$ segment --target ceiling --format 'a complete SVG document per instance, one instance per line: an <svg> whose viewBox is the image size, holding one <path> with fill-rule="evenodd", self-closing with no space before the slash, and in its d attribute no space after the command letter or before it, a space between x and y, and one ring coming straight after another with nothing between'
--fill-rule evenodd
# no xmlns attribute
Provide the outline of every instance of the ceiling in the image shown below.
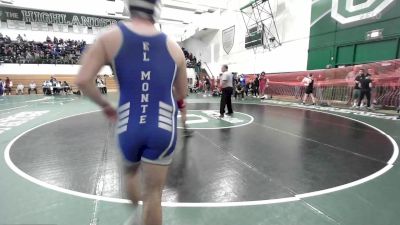
<svg viewBox="0 0 400 225"><path fill-rule="evenodd" d="M233 4L234 3L244 4L251 0L162 0L163 6L160 23L163 31L171 36L178 41L187 29L189 25L196 23L196 21L201 21L202 16L221 10L236 10L228 8L238 4ZM33 5L33 0L12 0L14 1L13 5L22 7L39 8L43 10L56 11L64 11L88 14L106 16L121 16L124 9L124 4L123 0L35 0Z"/></svg>

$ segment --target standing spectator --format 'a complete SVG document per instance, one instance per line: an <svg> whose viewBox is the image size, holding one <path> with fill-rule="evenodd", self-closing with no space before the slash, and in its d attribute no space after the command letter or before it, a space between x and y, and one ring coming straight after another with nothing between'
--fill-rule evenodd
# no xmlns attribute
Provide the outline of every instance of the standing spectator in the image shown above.
<svg viewBox="0 0 400 225"><path fill-rule="evenodd" d="M6 96L7 95L11 95L13 84L13 82L8 78L10 77L6 77L5 84L5 88L4 88Z"/></svg>
<svg viewBox="0 0 400 225"><path fill-rule="evenodd" d="M212 74L212 77L210 79L210 88L212 92L215 88L215 78Z"/></svg>
<svg viewBox="0 0 400 225"><path fill-rule="evenodd" d="M259 87L260 97L261 99L265 99L265 91L267 83L267 77L265 76L265 72L262 72L260 77L259 80Z"/></svg>
<svg viewBox="0 0 400 225"><path fill-rule="evenodd" d="M220 118L223 118L225 113L225 106L227 106L228 110L227 116L228 115L230 116L233 115L232 102L233 86L233 77L232 73L228 72L228 67L227 65L223 65L221 69L222 73L221 80L222 93L220 105Z"/></svg>
<svg viewBox="0 0 400 225"><path fill-rule="evenodd" d="M316 103L315 98L313 94L314 85L314 81L313 76L314 75L310 74L302 80L303 85L306 87L305 94L303 98L303 102L301 103L305 104L308 97L311 96L313 104L314 106Z"/></svg>
<svg viewBox="0 0 400 225"><path fill-rule="evenodd" d="M245 74L243 74L239 76L239 81L242 87L244 88L246 85L246 81L244 75Z"/></svg>
<svg viewBox="0 0 400 225"><path fill-rule="evenodd" d="M22 96L24 93L24 85L21 83L20 82L17 86L16 90L16 94L19 95L21 94Z"/></svg>
<svg viewBox="0 0 400 225"><path fill-rule="evenodd" d="M211 87L210 77L207 75L205 75L205 78L204 91L205 92L204 97L207 97L208 93L210 93ZM209 96L211 96L210 94Z"/></svg>
<svg viewBox="0 0 400 225"><path fill-rule="evenodd" d="M371 104L371 94L372 82L371 75L367 74L366 74L364 69L360 69L360 73L361 73L360 77L358 81L361 88L360 96L358 101L358 105L356 106L360 107L361 105L361 103L365 96L367 99L367 106L370 110Z"/></svg>
<svg viewBox="0 0 400 225"><path fill-rule="evenodd" d="M3 96L4 92L4 81L3 83L2 79L0 79L0 96Z"/></svg>
<svg viewBox="0 0 400 225"><path fill-rule="evenodd" d="M199 60L200 61L196 63L195 66L195 71L196 73L200 73L201 71L202 62Z"/></svg>
<svg viewBox="0 0 400 225"><path fill-rule="evenodd" d="M33 92L34 91L36 95L37 93L37 86L35 82L34 81L30 81L32 82L29 84L28 94L30 95L32 91Z"/></svg>
<svg viewBox="0 0 400 225"><path fill-rule="evenodd" d="M358 67L356 66L354 66L351 71L347 74L345 80L347 83L347 93L348 103L351 103L351 99L353 99L353 107L356 107L358 101L359 93L359 88L357 92L355 88L354 87L354 82L359 74ZM353 93L356 92L358 93ZM354 94L351 94L352 93ZM357 98L354 98L355 97Z"/></svg>
<svg viewBox="0 0 400 225"><path fill-rule="evenodd" d="M359 99L361 94L361 90L360 83L361 74L363 74L363 69L360 69L353 82L354 82L353 96L353 104L352 108L356 108L358 104Z"/></svg>
<svg viewBox="0 0 400 225"><path fill-rule="evenodd" d="M254 97L257 97L255 98L259 97L259 83L260 85L259 79L259 75L257 74L255 79L254 80L253 85L254 83L253 91Z"/></svg>

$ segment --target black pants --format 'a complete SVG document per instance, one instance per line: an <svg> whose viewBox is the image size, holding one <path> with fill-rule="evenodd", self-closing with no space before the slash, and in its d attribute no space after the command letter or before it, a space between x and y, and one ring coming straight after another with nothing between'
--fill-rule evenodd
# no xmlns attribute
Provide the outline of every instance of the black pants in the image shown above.
<svg viewBox="0 0 400 225"><path fill-rule="evenodd" d="M236 100L238 96L241 96L243 100L244 96L244 91L243 90L238 92L236 90L235 92L234 97Z"/></svg>
<svg viewBox="0 0 400 225"><path fill-rule="evenodd" d="M233 88L231 87L227 87L222 89L222 94L220 106L220 114L223 115L224 115L225 111L225 106L227 106L229 115L230 114L233 113L232 104L231 98L233 93Z"/></svg>
<svg viewBox="0 0 400 225"><path fill-rule="evenodd" d="M34 89L29 88L28 91L29 96L31 93L31 92L35 92L37 95L37 88L32 88Z"/></svg>
<svg viewBox="0 0 400 225"><path fill-rule="evenodd" d="M46 87L47 88L43 88L43 94L46 95L51 95L52 93L51 94L51 89Z"/></svg>
<svg viewBox="0 0 400 225"><path fill-rule="evenodd" d="M107 88L105 87L99 87L100 92L103 94L107 94Z"/></svg>
<svg viewBox="0 0 400 225"><path fill-rule="evenodd" d="M254 96L258 96L259 94L259 87L258 86L254 86L253 89L253 94Z"/></svg>
<svg viewBox="0 0 400 225"><path fill-rule="evenodd" d="M11 87L5 87L4 91L5 95L11 95L12 91Z"/></svg>
<svg viewBox="0 0 400 225"><path fill-rule="evenodd" d="M371 90L361 90L360 97L359 96L358 106L360 106L362 101L366 95L367 101L367 107L370 107L371 105Z"/></svg>

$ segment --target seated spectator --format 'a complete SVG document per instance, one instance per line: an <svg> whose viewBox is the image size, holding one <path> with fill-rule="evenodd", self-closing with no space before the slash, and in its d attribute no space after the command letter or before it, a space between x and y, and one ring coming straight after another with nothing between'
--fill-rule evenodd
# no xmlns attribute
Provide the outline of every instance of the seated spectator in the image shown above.
<svg viewBox="0 0 400 225"><path fill-rule="evenodd" d="M64 42L62 39L58 40L55 36L54 42L48 37L45 42L41 42L27 41L19 34L17 41L13 41L7 36L4 38L0 37L0 61L7 63L30 63L45 64L62 63L75 64L78 62L82 52L86 46L86 41L72 41ZM68 56L68 59L64 59L65 56Z"/></svg>
<svg viewBox="0 0 400 225"><path fill-rule="evenodd" d="M212 95L213 97L217 97L222 95L222 91L216 86L213 91Z"/></svg>
<svg viewBox="0 0 400 225"><path fill-rule="evenodd" d="M62 85L64 93L67 95L68 95L71 90L70 86L69 85L65 80L63 84L64 85Z"/></svg>
<svg viewBox="0 0 400 225"><path fill-rule="evenodd" d="M53 93L56 94L60 94L62 89L62 86L61 82L59 82L55 81L53 85Z"/></svg>
<svg viewBox="0 0 400 225"><path fill-rule="evenodd" d="M30 96L31 92L35 92L36 95L37 93L37 86L35 82L33 81L31 81L31 83L29 85L28 93Z"/></svg>
<svg viewBox="0 0 400 225"><path fill-rule="evenodd" d="M4 89L5 95L11 95L13 84L13 82L8 78L10 77L6 77Z"/></svg>
<svg viewBox="0 0 400 225"><path fill-rule="evenodd" d="M253 81L251 81L246 84L246 88L245 92L247 97L248 96L250 91L250 95L253 95L253 85L254 87Z"/></svg>
<svg viewBox="0 0 400 225"><path fill-rule="evenodd" d="M49 81L44 81L43 86L43 94L46 95L52 95L52 83Z"/></svg>
<svg viewBox="0 0 400 225"><path fill-rule="evenodd" d="M104 80L99 76L97 76L96 83L97 86L102 94L107 94L107 90Z"/></svg>
<svg viewBox="0 0 400 225"><path fill-rule="evenodd" d="M239 81L236 85L235 89L234 98L237 99L237 96L241 96L241 100L245 99L244 98L244 93L245 93L244 89Z"/></svg>
<svg viewBox="0 0 400 225"><path fill-rule="evenodd" d="M16 94L19 95L21 94L22 96L24 93L24 85L21 83L20 82L17 86L16 90Z"/></svg>
<svg viewBox="0 0 400 225"><path fill-rule="evenodd" d="M29 52L27 52L26 57L26 63L31 63L35 60L34 59L31 53Z"/></svg>
<svg viewBox="0 0 400 225"><path fill-rule="evenodd" d="M81 96L79 95L82 95L82 92L79 90L75 90L77 91L73 91L73 94Z"/></svg>

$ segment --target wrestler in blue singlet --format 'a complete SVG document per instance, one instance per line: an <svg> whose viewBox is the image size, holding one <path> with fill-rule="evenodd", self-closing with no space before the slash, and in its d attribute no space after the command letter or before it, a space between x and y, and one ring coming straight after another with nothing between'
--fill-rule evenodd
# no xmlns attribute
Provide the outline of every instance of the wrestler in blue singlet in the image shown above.
<svg viewBox="0 0 400 225"><path fill-rule="evenodd" d="M177 115L176 100L174 99L172 90L176 74L177 67L167 48L167 38L165 34L161 33L154 36L142 36L135 33L126 27L122 22L118 24L123 36L123 43L117 55L114 60L114 66L120 87L120 98L118 111L119 117L119 121L117 125L117 132L120 146L127 161L131 163L142 161L155 164L164 165L170 164L172 159L172 154L175 148L176 143L177 125L176 127Z"/></svg>

